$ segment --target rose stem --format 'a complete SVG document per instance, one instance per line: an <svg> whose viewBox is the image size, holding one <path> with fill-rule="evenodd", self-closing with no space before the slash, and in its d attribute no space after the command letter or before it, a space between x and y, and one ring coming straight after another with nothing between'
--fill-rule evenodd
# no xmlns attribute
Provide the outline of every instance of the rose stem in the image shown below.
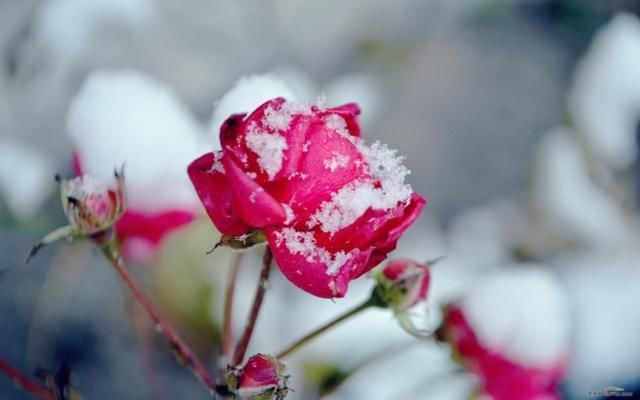
<svg viewBox="0 0 640 400"><path fill-rule="evenodd" d="M222 354L225 359L228 357L231 351L233 338L232 325L232 319L234 295L239 269L242 258L242 253L236 253L234 256L226 288L224 308L223 330L222 347Z"/></svg>
<svg viewBox="0 0 640 400"><path fill-rule="evenodd" d="M130 290L135 299L141 304L155 325L157 331L163 335L170 345L180 362L189 367L196 376L210 391L212 395L215 393L216 386L215 382L204 365L197 357L185 342L181 338L155 306L152 301L144 292L127 269L121 257L113 250L106 248L103 252L108 260L111 264L122 280Z"/></svg>
<svg viewBox="0 0 640 400"><path fill-rule="evenodd" d="M331 328L343 321L350 318L371 307L376 306L376 302L369 298L368 300L325 324L299 339L277 355L278 360L279 359L283 358L298 350L307 343Z"/></svg>
<svg viewBox="0 0 640 400"><path fill-rule="evenodd" d="M242 336L236 345L232 361L233 366L240 364L243 360L252 335L263 300L266 290L272 263L273 256L269 247L267 245L263 258L263 264L252 307Z"/></svg>
<svg viewBox="0 0 640 400"><path fill-rule="evenodd" d="M1 357L0 358L0 372L6 375L16 386L32 395L37 399L46 400L55 400L56 396L48 389L25 375Z"/></svg>

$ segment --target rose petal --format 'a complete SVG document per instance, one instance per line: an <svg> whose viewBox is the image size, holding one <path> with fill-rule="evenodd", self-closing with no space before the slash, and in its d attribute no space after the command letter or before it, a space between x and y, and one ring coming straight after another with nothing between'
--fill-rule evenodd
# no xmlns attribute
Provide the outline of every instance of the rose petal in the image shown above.
<svg viewBox="0 0 640 400"><path fill-rule="evenodd" d="M346 294L349 284L367 263L371 250L354 250L349 259L333 274L327 274L327 264L312 260L303 253L293 254L289 249L284 241L278 239L283 230L266 228L265 232L276 263L285 277L296 286L309 293L322 298L337 298L342 297Z"/></svg>
<svg viewBox="0 0 640 400"><path fill-rule="evenodd" d="M261 228L270 225L280 224L286 220L286 212L281 203L276 200L269 194L256 182L252 179L230 158L224 157L222 161L226 172L229 184L233 192L234 203L240 216L244 222L252 227L256 227Z"/></svg>
<svg viewBox="0 0 640 400"><path fill-rule="evenodd" d="M250 227L240 218L235 206L233 194L227 178L220 168L214 168L215 163L222 157L222 152L205 154L191 163L188 168L188 174L207 213L221 233L235 236L243 234L249 231Z"/></svg>

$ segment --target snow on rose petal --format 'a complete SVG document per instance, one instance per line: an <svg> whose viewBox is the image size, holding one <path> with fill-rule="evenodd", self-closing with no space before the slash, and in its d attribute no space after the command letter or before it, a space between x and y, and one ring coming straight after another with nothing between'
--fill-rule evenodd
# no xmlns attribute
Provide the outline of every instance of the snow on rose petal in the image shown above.
<svg viewBox="0 0 640 400"><path fill-rule="evenodd" d="M375 267L395 246L398 239L419 215L426 200L415 193L405 180L410 171L403 165L403 157L379 141L369 145L362 139L357 117L360 111L357 105L349 104L333 108L276 98L263 104L251 113L232 115L222 126L220 134L221 154L215 157L201 157L189 168L190 176L198 194L214 224L224 232L230 220L219 216L231 215L238 220L232 226L264 229L278 265L285 276L295 285L307 292L320 297L342 297L347 293L348 283ZM221 181L226 176L225 188L233 195L214 195L224 191L194 173L196 163L199 171L214 171ZM216 160L222 160L223 168L216 168Z"/></svg>

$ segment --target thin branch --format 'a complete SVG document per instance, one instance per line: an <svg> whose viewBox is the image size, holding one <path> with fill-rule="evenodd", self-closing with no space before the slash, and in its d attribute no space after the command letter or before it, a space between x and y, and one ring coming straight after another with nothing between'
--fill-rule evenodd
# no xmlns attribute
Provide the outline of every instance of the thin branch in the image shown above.
<svg viewBox="0 0 640 400"><path fill-rule="evenodd" d="M56 396L51 391L32 379L28 377L1 357L0 358L0 372L7 376L16 386L38 399L45 400L56 400Z"/></svg>
<svg viewBox="0 0 640 400"><path fill-rule="evenodd" d="M232 349L233 342L232 319L234 295L239 269L242 258L242 253L236 253L233 260L230 273L227 284L225 296L223 328L222 349L222 355L225 360L228 358Z"/></svg>
<svg viewBox="0 0 640 400"><path fill-rule="evenodd" d="M152 301L144 292L127 269L123 261L116 252L105 249L104 254L114 268L122 280L130 290L135 299L141 304L155 325L156 330L163 335L170 345L180 362L191 369L194 374L209 390L211 395L215 396L216 383L204 365L188 346L181 338L155 306Z"/></svg>
<svg viewBox="0 0 640 400"><path fill-rule="evenodd" d="M280 359L285 357L296 351L315 338L341 322L375 305L369 298L368 300L316 329L298 340L279 353L276 358Z"/></svg>
<svg viewBox="0 0 640 400"><path fill-rule="evenodd" d="M233 366L239 365L243 361L259 314L267 287L269 276L271 270L273 257L272 253L269 247L267 245L263 258L263 264L252 307L242 337L236 345L232 361Z"/></svg>

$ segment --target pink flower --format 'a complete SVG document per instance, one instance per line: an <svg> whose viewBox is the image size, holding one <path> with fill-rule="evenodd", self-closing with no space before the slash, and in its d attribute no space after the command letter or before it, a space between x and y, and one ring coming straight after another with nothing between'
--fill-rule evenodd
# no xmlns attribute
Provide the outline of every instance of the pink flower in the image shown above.
<svg viewBox="0 0 640 400"><path fill-rule="evenodd" d="M424 265L419 264L411 260L405 259L398 259L390 262L384 267L376 277L378 284L377 289L379 294L384 301L398 313L405 312L419 303L427 299L431 277L430 268L431 263Z"/></svg>
<svg viewBox="0 0 640 400"><path fill-rule="evenodd" d="M360 137L360 130L356 117L360 111L355 103L327 109L291 102L278 98L265 103L249 115L232 115L223 125L220 133L221 151L206 154L193 162L188 169L189 175L204 206L217 228L225 235L238 236L248 233L254 227L264 231L277 263L285 276L298 287L314 295L327 298L345 296L349 282L370 270L386 258L387 253L394 249L400 236L417 218L425 204L425 199L414 193L404 179L409 172L395 152L379 142L367 146Z"/></svg>
<svg viewBox="0 0 640 400"><path fill-rule="evenodd" d="M246 364L237 374L235 381L236 388L231 388L241 400L261 400L282 399L286 396L288 391L287 384L287 378L285 374L285 366L274 357L268 355L258 354L249 358Z"/></svg>
<svg viewBox="0 0 640 400"><path fill-rule="evenodd" d="M455 306L448 309L445 318L446 333L447 339L453 346L456 354L465 367L479 378L482 391L491 396L495 400L558 400L561 398L556 388L563 378L566 367L566 357L559 358L557 363L544 368L525 366L507 358L499 352L490 349L479 341L474 331L468 323L462 310Z"/></svg>
<svg viewBox="0 0 640 400"><path fill-rule="evenodd" d="M491 274L479 282L462 298L446 308L442 329L442 337L451 344L455 358L468 370L478 377L481 391L496 400L543 400L560 399L557 388L565 374L568 360L570 333L569 310L564 289L547 269L518 265L508 269Z"/></svg>

